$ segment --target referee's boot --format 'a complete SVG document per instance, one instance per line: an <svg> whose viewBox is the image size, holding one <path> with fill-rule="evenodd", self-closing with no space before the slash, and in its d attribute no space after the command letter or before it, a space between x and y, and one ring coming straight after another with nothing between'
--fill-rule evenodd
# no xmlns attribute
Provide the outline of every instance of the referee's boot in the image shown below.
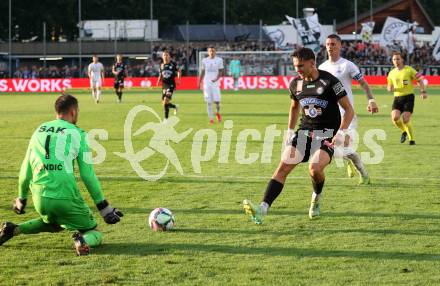
<svg viewBox="0 0 440 286"><path fill-rule="evenodd" d="M402 132L400 140L400 143L404 143L406 141L407 137L407 132L405 131L403 132Z"/></svg>

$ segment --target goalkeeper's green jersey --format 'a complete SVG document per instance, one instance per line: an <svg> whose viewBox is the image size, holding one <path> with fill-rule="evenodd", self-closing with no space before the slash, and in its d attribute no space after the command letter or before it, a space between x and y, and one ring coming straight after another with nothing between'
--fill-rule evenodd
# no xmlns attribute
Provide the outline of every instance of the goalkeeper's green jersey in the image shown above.
<svg viewBox="0 0 440 286"><path fill-rule="evenodd" d="M27 198L30 189L32 192L33 196L38 196L56 199L78 199L82 198L74 174L75 160L79 169L80 176L87 188L95 204L101 202L104 198L100 184L95 174L92 163L92 156L87 139L87 133L66 120L58 119L41 124L35 131L32 136L27 150L26 155L21 167L19 177L19 197L23 199Z"/></svg>

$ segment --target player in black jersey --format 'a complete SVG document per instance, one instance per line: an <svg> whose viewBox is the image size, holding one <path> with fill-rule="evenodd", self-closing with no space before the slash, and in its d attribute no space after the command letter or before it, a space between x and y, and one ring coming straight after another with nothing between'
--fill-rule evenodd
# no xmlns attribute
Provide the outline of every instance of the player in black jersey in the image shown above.
<svg viewBox="0 0 440 286"><path fill-rule="evenodd" d="M118 102L120 103L122 99L122 91L124 87L124 80L127 75L127 67L125 63L123 63L121 54L116 55L116 61L112 68L112 72L115 76L114 82L114 86L115 92L118 98Z"/></svg>
<svg viewBox="0 0 440 286"><path fill-rule="evenodd" d="M180 83L181 75L181 71L177 66L175 62L171 61L170 53L166 50L164 50L162 56L163 62L160 67L160 74L157 83L158 86L161 80L162 82L162 102L164 109L164 116L166 120L169 116L169 109L174 107L174 115L176 115L178 110L178 106L170 102L172 98L176 85L176 81L175 79L177 76L177 83Z"/></svg>
<svg viewBox="0 0 440 286"><path fill-rule="evenodd" d="M309 170L314 190L309 211L309 218L319 216L320 212L321 193L323 188L325 176L324 169L331 161L334 151L334 146L342 146L346 131L354 115L353 108L350 103L343 85L336 77L325 71L317 69L313 51L307 48L300 48L292 54L293 65L299 76L292 80L289 89L291 103L288 126L290 136L278 167L268 185L261 205L256 205L248 200L243 200L243 206L246 213L251 215L255 223L261 224L264 216L273 202L281 192L288 174L300 163L310 161ZM294 131L300 111L302 113L298 129ZM342 121L338 104L345 110Z"/></svg>

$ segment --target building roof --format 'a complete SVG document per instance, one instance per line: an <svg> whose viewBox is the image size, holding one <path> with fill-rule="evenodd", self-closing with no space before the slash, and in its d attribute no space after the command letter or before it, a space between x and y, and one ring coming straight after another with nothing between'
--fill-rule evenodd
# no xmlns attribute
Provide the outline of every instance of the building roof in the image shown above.
<svg viewBox="0 0 440 286"><path fill-rule="evenodd" d="M382 29L387 17L390 16L406 21L412 22L416 21L422 28L423 26L424 33L431 34L434 29L434 23L424 9L419 0L392 0L378 7L373 9L373 20L375 23L375 27L373 33L380 33ZM353 16L351 18L337 25L337 32L340 34L351 34L355 29L355 22ZM359 33L361 28L361 24L370 20L370 11L358 15L357 32Z"/></svg>

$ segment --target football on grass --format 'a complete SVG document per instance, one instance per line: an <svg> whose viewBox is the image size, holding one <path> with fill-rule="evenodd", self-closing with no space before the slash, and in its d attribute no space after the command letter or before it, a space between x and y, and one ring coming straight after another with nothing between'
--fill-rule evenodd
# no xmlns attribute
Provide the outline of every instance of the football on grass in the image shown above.
<svg viewBox="0 0 440 286"><path fill-rule="evenodd" d="M148 222L150 227L153 231L166 231L171 230L174 226L174 217L172 213L169 209L165 208L156 208L150 213Z"/></svg>

